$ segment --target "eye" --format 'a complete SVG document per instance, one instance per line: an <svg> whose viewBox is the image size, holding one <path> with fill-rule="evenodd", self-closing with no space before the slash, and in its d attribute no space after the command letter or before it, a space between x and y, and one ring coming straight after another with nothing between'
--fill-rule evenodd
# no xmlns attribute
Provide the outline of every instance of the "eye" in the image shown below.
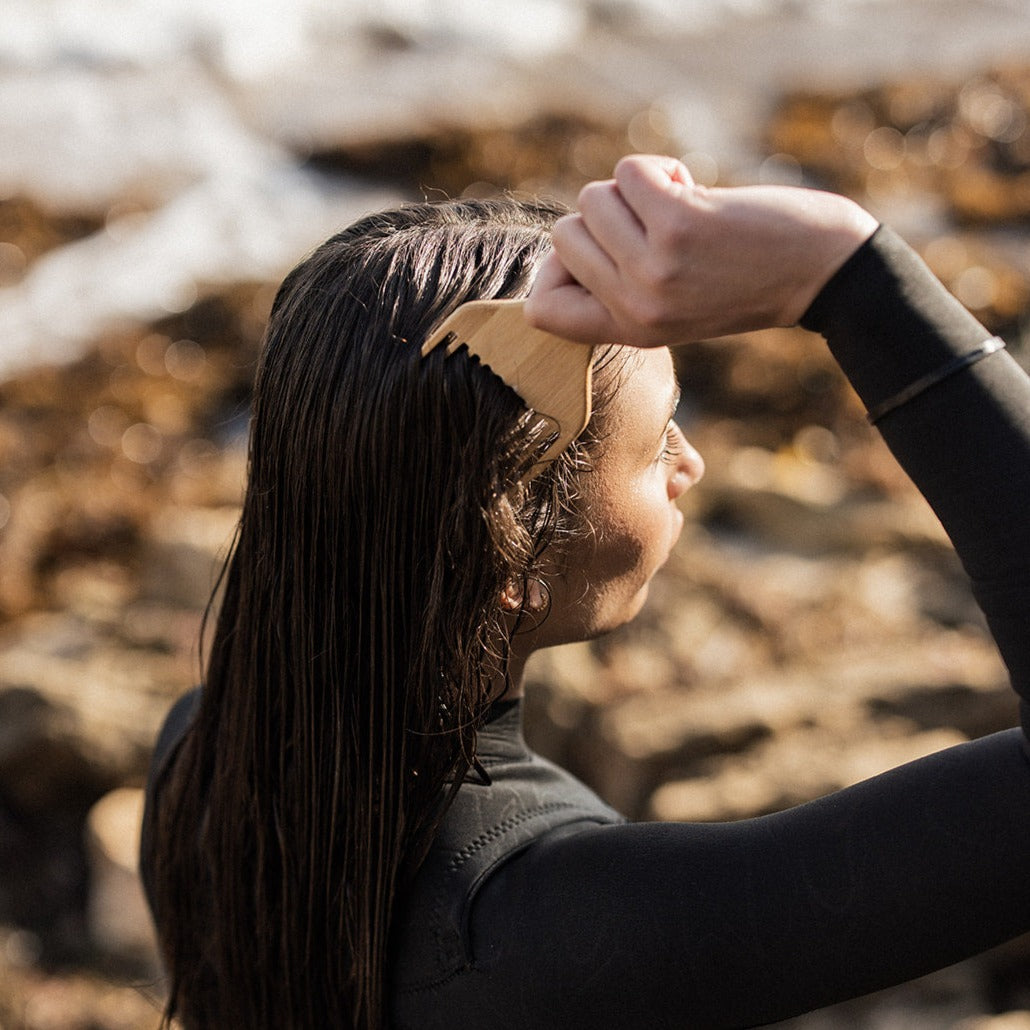
<svg viewBox="0 0 1030 1030"><path fill-rule="evenodd" d="M663 445L659 453L658 460L666 464L675 464L677 460L683 453L683 439L675 422L671 419L666 430Z"/></svg>

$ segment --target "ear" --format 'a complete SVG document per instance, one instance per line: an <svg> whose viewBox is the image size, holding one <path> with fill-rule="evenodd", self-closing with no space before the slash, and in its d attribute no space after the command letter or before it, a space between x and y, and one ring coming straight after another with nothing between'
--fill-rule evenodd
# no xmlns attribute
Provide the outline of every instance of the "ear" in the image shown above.
<svg viewBox="0 0 1030 1030"><path fill-rule="evenodd" d="M500 605L504 610L515 612L521 610L525 607L529 612L538 612L543 610L547 603L547 588L538 577L529 577L526 582L528 597L528 604L524 604L525 600L522 586L513 581L509 582L500 595Z"/></svg>
<svg viewBox="0 0 1030 1030"><path fill-rule="evenodd" d="M514 612L520 610L522 606L523 597L521 587L517 585L514 581L510 581L500 594L500 605L502 609Z"/></svg>

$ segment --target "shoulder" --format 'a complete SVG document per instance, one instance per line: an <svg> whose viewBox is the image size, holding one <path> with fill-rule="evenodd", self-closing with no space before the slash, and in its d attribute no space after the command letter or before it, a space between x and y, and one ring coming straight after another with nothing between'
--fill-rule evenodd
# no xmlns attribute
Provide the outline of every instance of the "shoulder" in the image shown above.
<svg viewBox="0 0 1030 1030"><path fill-rule="evenodd" d="M396 999L417 998L476 966L470 931L471 911L477 895L486 882L511 859L543 839L601 825L625 822L623 818L568 772L530 752L506 750L504 741L485 739L479 753L486 777L473 775L462 786L444 820L440 832L407 897L395 934L394 990Z"/></svg>

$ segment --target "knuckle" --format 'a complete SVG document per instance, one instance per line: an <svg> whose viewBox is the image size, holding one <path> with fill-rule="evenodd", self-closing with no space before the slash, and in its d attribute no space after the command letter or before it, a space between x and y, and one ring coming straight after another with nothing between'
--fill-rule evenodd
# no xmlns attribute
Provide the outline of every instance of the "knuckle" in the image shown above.
<svg viewBox="0 0 1030 1030"><path fill-rule="evenodd" d="M654 239L657 253L661 255L666 261L683 254L694 237L695 230L685 217L668 218L655 232Z"/></svg>
<svg viewBox="0 0 1030 1030"><path fill-rule="evenodd" d="M620 158L616 164L614 173L616 180L623 180L628 177L633 177L639 174L640 170L645 158L640 155L629 155Z"/></svg>
<svg viewBox="0 0 1030 1030"><path fill-rule="evenodd" d="M646 330L653 330L661 328L667 321L667 312L665 306L651 292L644 292L633 295L629 298L625 306L629 320L634 324Z"/></svg>
<svg viewBox="0 0 1030 1030"><path fill-rule="evenodd" d="M679 278L679 271L677 265L670 261L664 260L661 253L657 253L641 265L639 274L641 282L649 293L654 295L656 299L664 296L675 289Z"/></svg>
<svg viewBox="0 0 1030 1030"><path fill-rule="evenodd" d="M608 201L612 193L612 183L595 181L587 184L580 190L577 200L577 205L581 211L589 211L594 210Z"/></svg>
<svg viewBox="0 0 1030 1030"><path fill-rule="evenodd" d="M561 217L556 220L551 229L551 236L552 242L559 246L571 240L577 230L580 220L580 216L576 214L568 214Z"/></svg>

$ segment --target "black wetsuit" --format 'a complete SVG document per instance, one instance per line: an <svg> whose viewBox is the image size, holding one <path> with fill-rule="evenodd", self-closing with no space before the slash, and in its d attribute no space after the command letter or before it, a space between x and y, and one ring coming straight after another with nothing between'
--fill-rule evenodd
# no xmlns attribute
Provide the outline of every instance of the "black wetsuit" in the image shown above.
<svg viewBox="0 0 1030 1030"><path fill-rule="evenodd" d="M1016 729L952 748L781 814L726 824L627 824L563 772L529 753L521 739L518 704L500 709L480 734L480 755L485 772L464 784L406 904L395 935L391 1008L395 1030L472 1027L482 1030L550 1028L711 1028L761 1025L923 974L1030 930L1030 770L1026 735ZM937 512L957 548L1020 696L1030 700L1030 382L1008 354L1000 351L950 376L885 416L879 425L888 444ZM802 324L821 333L867 405L873 407L919 378L980 346L988 335L894 234L882 228L822 290ZM160 752L167 753L179 733L170 728Z"/></svg>

